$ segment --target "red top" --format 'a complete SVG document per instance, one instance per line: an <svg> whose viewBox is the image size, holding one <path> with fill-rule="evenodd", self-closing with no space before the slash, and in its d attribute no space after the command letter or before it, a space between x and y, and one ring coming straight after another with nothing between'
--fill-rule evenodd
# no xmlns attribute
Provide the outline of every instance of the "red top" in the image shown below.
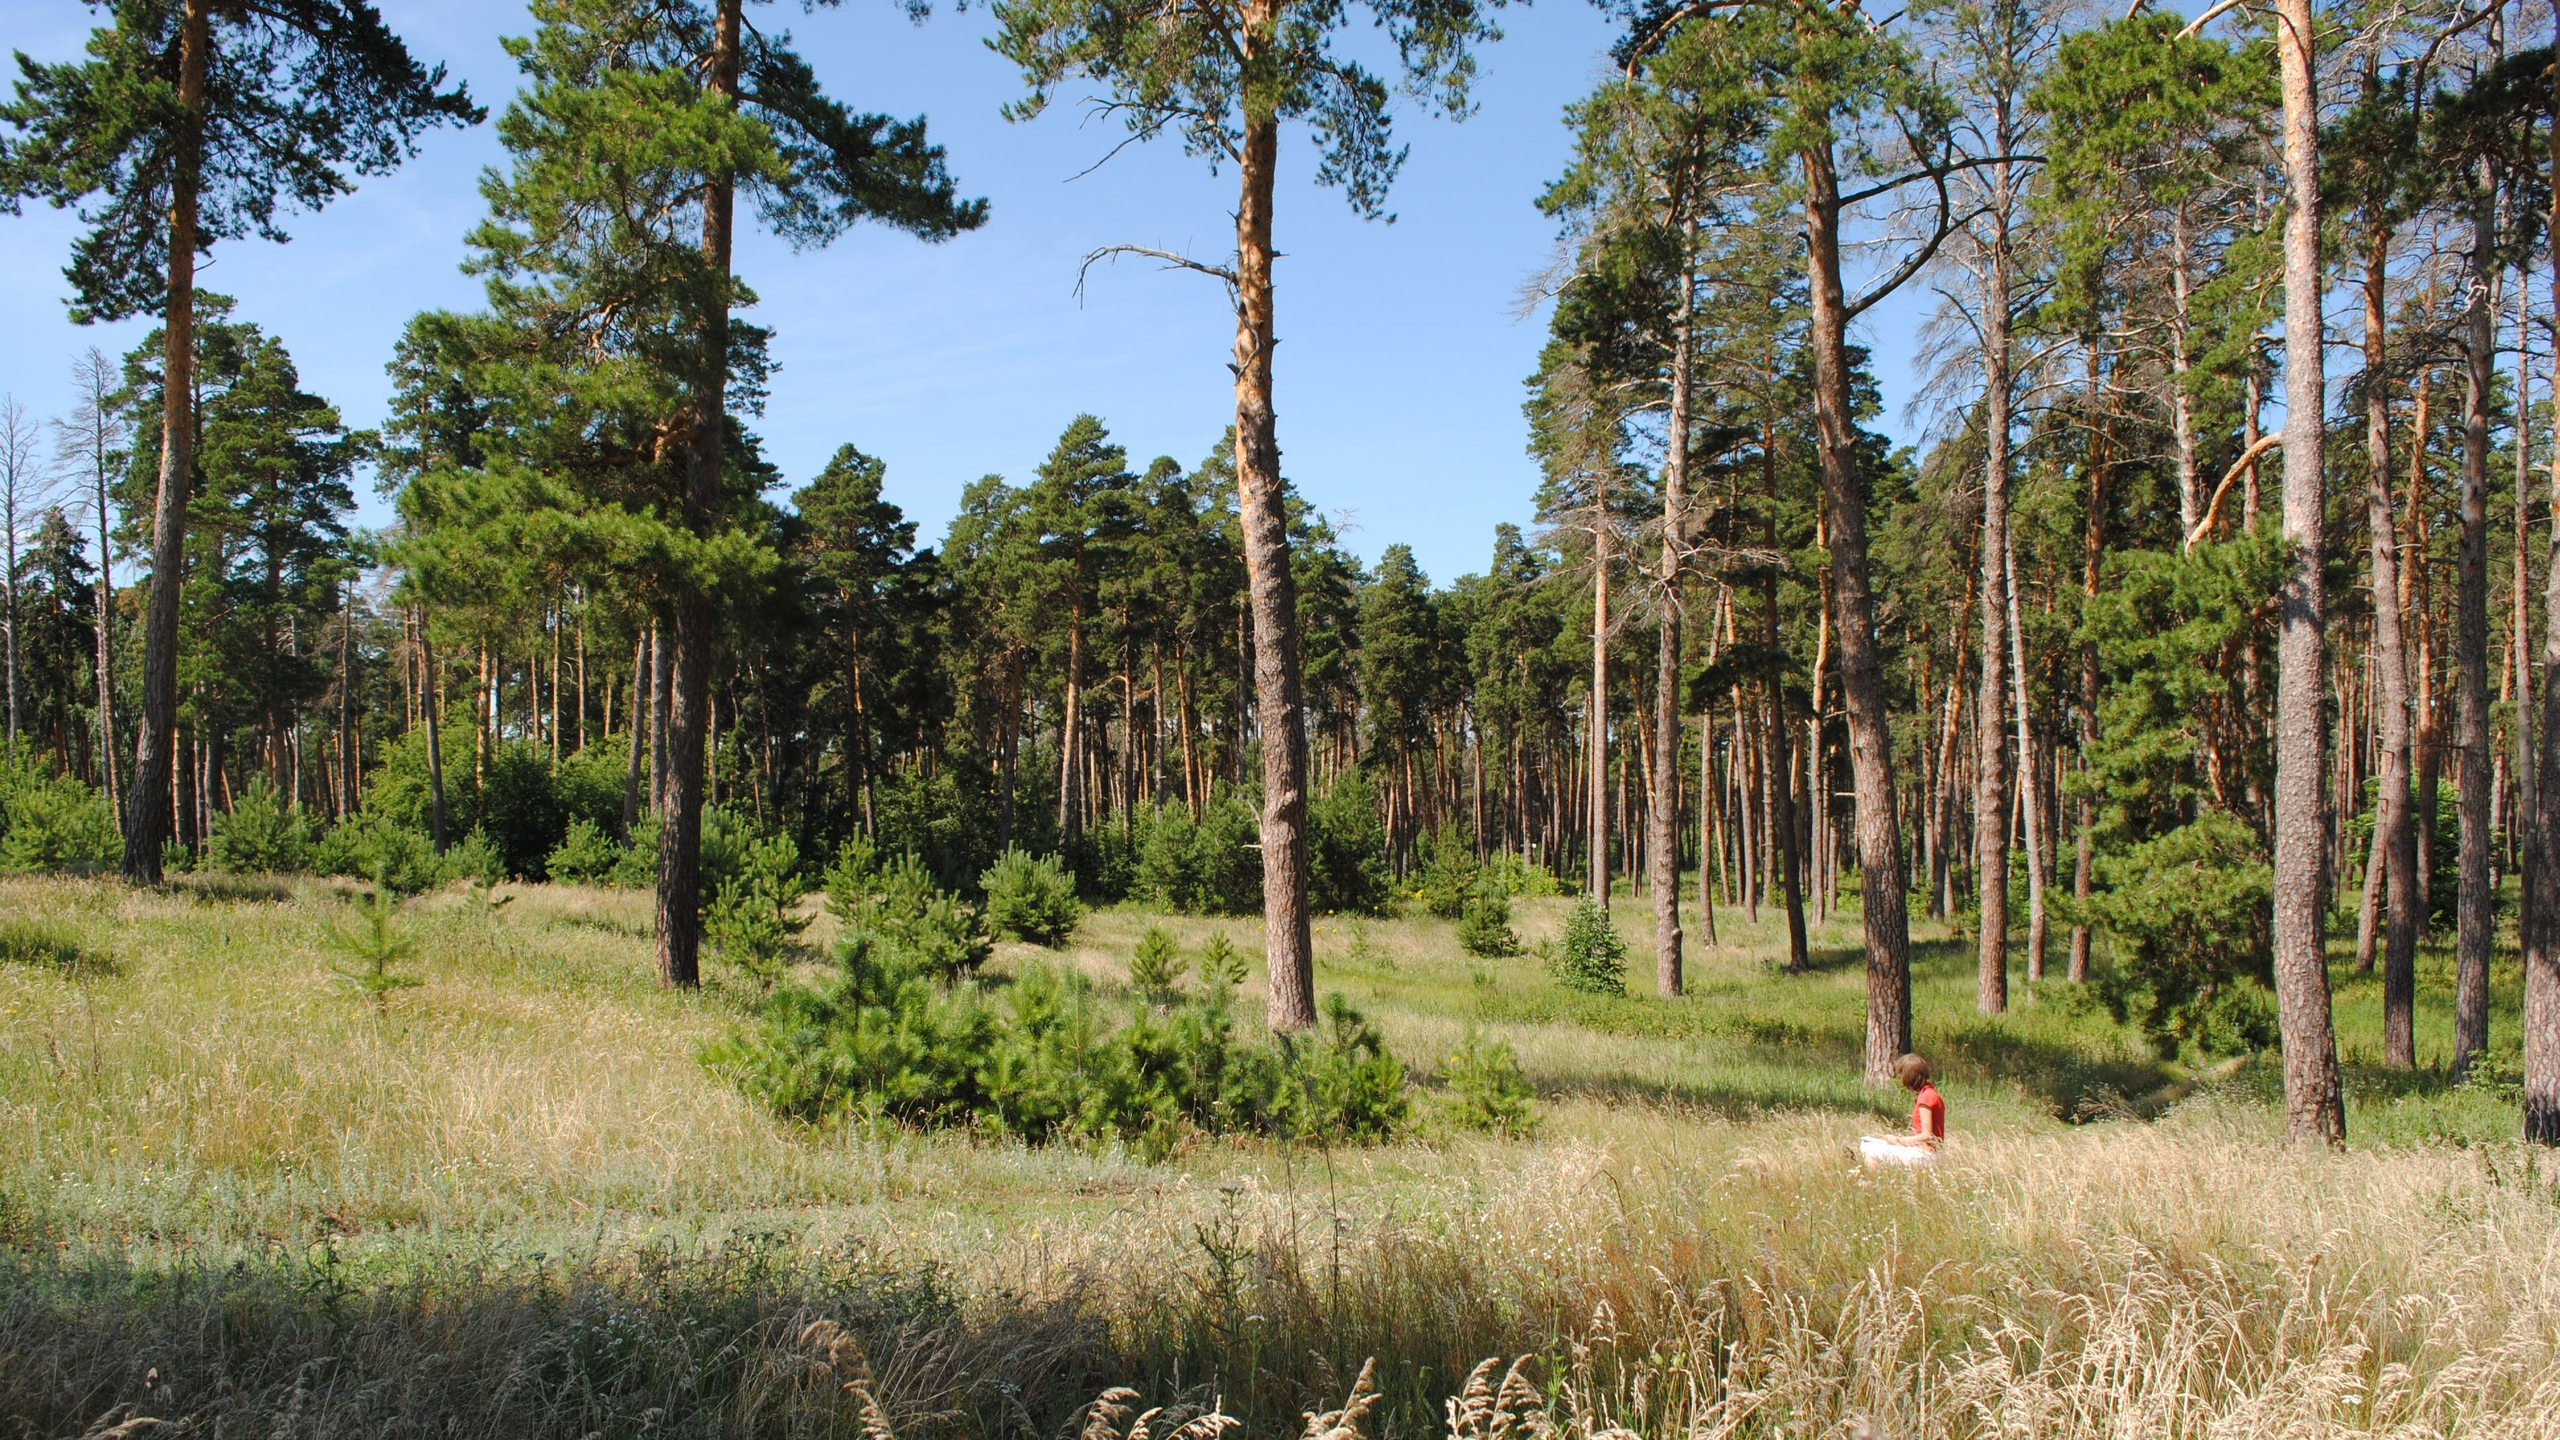
<svg viewBox="0 0 2560 1440"><path fill-rule="evenodd" d="M1933 1084L1926 1084L1917 1092L1912 1118L1912 1132L1916 1135L1942 1141L1946 1134L1946 1109L1944 1100Z"/></svg>

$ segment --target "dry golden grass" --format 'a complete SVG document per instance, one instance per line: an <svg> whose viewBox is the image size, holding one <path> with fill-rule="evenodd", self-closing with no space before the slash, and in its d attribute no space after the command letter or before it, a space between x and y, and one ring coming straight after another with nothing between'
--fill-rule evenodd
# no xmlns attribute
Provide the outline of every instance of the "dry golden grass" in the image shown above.
<svg viewBox="0 0 2560 1440"><path fill-rule="evenodd" d="M665 996L650 983L644 900L609 892L522 890L493 915L446 896L415 907L420 986L373 1007L333 970L337 900L313 886L248 901L63 881L2 881L10 923L56 927L112 968L0 964L0 1239L0 1426L49 1435L150 1417L256 1434L1053 1436L1112 1383L1148 1406L1219 1401L1257 1435L1339 1408L1364 1359L1378 1360L1367 1435L1495 1440L1447 1406L1485 1356L1525 1356L1540 1398L1500 1440L1543 1434L1987 1436L2560 1436L2560 1171L2516 1144L2414 1141L2325 1156L2286 1149L2248 1085L2210 1086L2160 1119L2056 1120L2056 1097L2148 1075L2141 1048L2097 1020L2036 1006L1998 1023L1970 1018L1945 975L1923 975L1923 1036L1947 1055L1959 1134L1934 1172L1861 1174L1847 1147L1895 1104L1857 1089L1841 1053L1855 974L1772 977L1760 948L1703 957L1690 1001L1582 1002L1555 995L1528 960L1472 961L1431 922L1324 922L1321 979L1378 1015L1399 1053L1426 1066L1472 1023L1511 1037L1547 1097L1536 1141L1449 1140L1346 1153L1203 1141L1154 1166L1122 1154L779 1126L703 1073L693 1055L749 998L723 976L702 996ZM1095 917L1064 958L1111 986L1145 925L1166 923L1192 948L1216 925L1254 955L1258 926L1113 913ZM2364 1094L2359 1118L2412 1109L2489 1131L2496 1099ZM867 1355L863 1395L838 1370Z"/></svg>

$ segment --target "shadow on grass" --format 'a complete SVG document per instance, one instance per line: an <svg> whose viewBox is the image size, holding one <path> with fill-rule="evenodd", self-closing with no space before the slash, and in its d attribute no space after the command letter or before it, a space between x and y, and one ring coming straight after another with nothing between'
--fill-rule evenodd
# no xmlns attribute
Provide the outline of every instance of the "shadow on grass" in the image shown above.
<svg viewBox="0 0 2560 1440"><path fill-rule="evenodd" d="M1776 1077L1761 1079L1719 1079L1695 1083L1609 1079L1577 1080L1543 1091L1547 1098L1585 1099L1622 1109L1663 1108L1712 1115L1723 1120L1741 1122L1784 1114L1825 1114L1898 1120L1908 1112L1902 1091L1869 1091L1858 1085L1854 1071L1834 1071L1840 1084L1824 1086L1821 1075L1808 1073L1793 1082ZM1802 1063L1797 1057L1762 1060L1773 1068Z"/></svg>
<svg viewBox="0 0 2560 1440"><path fill-rule="evenodd" d="M2067 1040L2025 1033L2013 1022L1975 1016L1942 1030L1936 1043L1941 1071L1974 1079L2011 1083L2041 1100L2055 1117L2074 1122L2133 1113L2149 1118L2165 1107L2172 1088L2183 1077L2162 1062L2117 1050L2110 1052Z"/></svg>
<svg viewBox="0 0 2560 1440"><path fill-rule="evenodd" d="M17 919L0 922L0 964L15 964L53 970L67 977L86 979L116 974L119 966L110 954L88 948L70 928L57 922Z"/></svg>

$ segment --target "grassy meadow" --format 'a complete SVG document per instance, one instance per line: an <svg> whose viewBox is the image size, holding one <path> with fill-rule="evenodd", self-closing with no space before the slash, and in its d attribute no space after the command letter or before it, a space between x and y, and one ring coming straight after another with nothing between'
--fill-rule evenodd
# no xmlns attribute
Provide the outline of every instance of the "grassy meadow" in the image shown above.
<svg viewBox="0 0 2560 1440"><path fill-rule="evenodd" d="M1933 1172L1860 1174L1848 1149L1862 1132L1900 1127L1908 1099L1857 1083L1862 984L1853 917L1818 929L1811 974L1781 974L1782 920L1718 913L1719 947L1691 949L1689 996L1652 997L1641 901L1622 901L1636 996L1602 1000L1557 989L1533 958L1475 960L1434 920L1320 921L1318 980L1377 1020L1429 1099L1437 1065L1472 1027L1510 1041L1540 1093L1537 1133L1513 1140L1436 1132L1370 1150L1200 1138L1164 1157L771 1120L697 1062L756 998L752 983L716 962L701 994L656 989L642 893L508 886L494 908L456 891L411 903L414 987L368 1002L346 975L348 907L318 881L210 880L140 892L102 881L0 881L0 1433L19 1435L824 1436L1125 1437L1084 1407L1108 1386L1129 1385L1145 1405L1219 1406L1260 1437L1342 1404L1366 1358L1378 1361L1369 1437L1564 1432L1570 1436L2555 1436L2560 1426L2560 1168L2513 1141L2516 977L2499 971L2496 1064L2469 1086L2379 1069L2379 982L2340 968L2338 1010L2351 1087L2349 1152L2309 1155L2281 1144L2272 1058L2195 1072L2167 1062L2068 985L2046 984L1996 1020L1975 1015L1970 945L1924 929L1915 978L1920 1045L1939 1065L1956 1135ZM1116 910L1091 916L1062 954L1111 992L1150 923L1195 950L1216 927L1258 958L1259 925ZM1529 1356L1502 1430L1484 1403L1445 1408L1480 1360ZM2449 958L2429 951L2422 973L2421 1052L2449 1046ZM1563 901L1521 903L1523 939L1554 934ZM1042 953L1004 945L999 973Z"/></svg>

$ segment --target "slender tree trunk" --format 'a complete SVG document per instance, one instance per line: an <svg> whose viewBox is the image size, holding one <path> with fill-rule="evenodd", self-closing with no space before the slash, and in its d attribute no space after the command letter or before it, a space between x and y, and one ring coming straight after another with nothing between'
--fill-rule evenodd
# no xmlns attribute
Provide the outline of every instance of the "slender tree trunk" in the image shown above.
<svg viewBox="0 0 2560 1440"><path fill-rule="evenodd" d="M95 620L98 751L98 768L101 786L111 807L119 803L120 787L116 764L117 734L112 676L114 590L112 577L111 514L106 444L104 435L96 435L92 456L95 462L93 479L99 561ZM105 396L93 393L88 401L102 429Z"/></svg>
<svg viewBox="0 0 2560 1440"><path fill-rule="evenodd" d="M2527 477L2531 468L2530 416L2533 388L2530 361L2532 336L2526 271L2519 265L2515 283L2517 355L2515 386L2515 490L2512 511L2512 559L2510 641L2514 722L2513 749L2515 800L2510 829L2516 854L2520 898L2530 888L2523 879L2531 870L2534 833L2527 819L2534 811L2536 779L2532 697L2534 693L2529 628L2531 498Z"/></svg>
<svg viewBox="0 0 2560 1440"><path fill-rule="evenodd" d="M1841 271L1838 182L1827 133L1805 150L1814 412L1821 486L1834 575L1843 698L1849 731L1867 961L1865 1078L1870 1085L1892 1084L1894 1063L1911 1045L1910 953L1904 877L1893 770L1891 719L1883 682L1867 549L1864 478L1858 473L1846 346L1848 316Z"/></svg>
<svg viewBox="0 0 2560 1440"><path fill-rule="evenodd" d="M1585 854L1586 890L1605 911L1609 908L1611 875L1608 848L1610 833L1608 803L1608 639L1610 627L1610 516L1605 465L1596 472L1593 505L1593 613L1590 641L1590 690L1586 709L1585 766L1588 841Z"/></svg>
<svg viewBox="0 0 2560 1440"><path fill-rule="evenodd" d="M2187 549L2201 520L2205 503L2196 451L2191 399L2187 382L2190 366L2188 351L2190 242L2184 205L2180 205L2174 218L2172 278L2173 318L2170 325L2170 408L2179 492L2181 552Z"/></svg>
<svg viewBox="0 0 2560 1440"><path fill-rule="evenodd" d="M441 742L441 693L426 613L422 607L415 613L419 640L430 796L430 840L435 853L442 855L447 848L449 828Z"/></svg>
<svg viewBox="0 0 2560 1440"><path fill-rule="evenodd" d="M1258 704L1264 801L1261 823L1269 1025L1276 1031L1303 1030L1315 1022L1310 918L1306 900L1307 747L1302 703L1295 593L1273 409L1272 354L1274 345L1272 204L1276 178L1278 120L1249 106L1241 148L1235 361L1237 475L1253 633L1254 689ZM1255 73L1268 63L1259 53L1277 19L1269 0L1246 5L1246 68Z"/></svg>
<svg viewBox="0 0 2560 1440"><path fill-rule="evenodd" d="M717 642L717 618L709 596L686 585L671 599L671 644L666 811L662 817L656 903L657 959L662 986L689 989L699 985L700 901L700 837L705 780L705 752L713 648ZM726 173L713 173L704 186L702 247L712 289L699 316L691 441L686 459L681 510L688 530L707 535L715 520L721 496L726 426L726 384L730 338L729 295L734 215L734 179ZM743 0L718 0L705 86L715 97L734 102L738 86Z"/></svg>
<svg viewBox="0 0 2560 1440"><path fill-rule="evenodd" d="M2491 877L2492 744L2489 715L2486 547L2490 392L2494 379L2495 323L2490 276L2494 266L2495 188L2485 160L2476 181L2467 323L2464 441L2458 550L2456 637L2459 820L2454 1072L2465 1075L2488 1041L2488 979L2496 902Z"/></svg>
<svg viewBox="0 0 2560 1440"><path fill-rule="evenodd" d="M1068 646L1060 727L1060 782L1056 824L1062 843L1073 843L1082 833L1085 808L1083 777L1085 766L1083 684L1084 654L1082 557L1075 567L1075 592L1070 598L1068 622Z"/></svg>
<svg viewBox="0 0 2560 1440"><path fill-rule="evenodd" d="M655 668L650 653L651 629L643 628L636 640L631 675L631 695L626 722L629 728L625 783L620 819L620 839L628 845L638 822L646 750L647 709L640 696ZM611 688L608 681L606 729L610 735Z"/></svg>
<svg viewBox="0 0 2560 1440"><path fill-rule="evenodd" d="M1985 458L1981 468L1981 683L1974 691L1974 866L1982 918L1973 1009L1994 1016L2010 1007L2010 751L2002 722L2010 679L2010 381L2010 232L2006 207L1993 200L1992 272L1981 296L1981 435ZM2007 163L1994 169L1994 190L2005 190Z"/></svg>
<svg viewBox="0 0 2560 1440"><path fill-rule="evenodd" d="M2105 483L2112 460L2111 410L2105 399L2105 353L2098 335L2087 336L2087 387L2091 411L2087 462L2091 477L2091 512L2098 526L2087 531L2084 546L2084 607L2095 599L2102 568ZM2091 975L2092 935L2085 918L2093 888L2095 801L2084 792L2079 801L2075 821L2075 857L2073 892L2077 916L2071 933L2067 978L2074 983L2085 983ZM2086 641L2080 647L2080 702L2076 723L2084 757L2096 744L2100 678L2095 643Z"/></svg>
<svg viewBox="0 0 2560 1440"><path fill-rule="evenodd" d="M137 727L135 768L125 815L124 875L135 883L156 883L161 877L161 854L168 832L178 693L177 634L185 564L185 525L193 468L193 333L201 125L210 43L209 0L185 0L180 26L178 103L187 114L187 131L171 181L167 291L164 319L162 443L152 536L153 568L146 600L142 713Z"/></svg>
<svg viewBox="0 0 2560 1440"><path fill-rule="evenodd" d="M2050 861L2046 832L2047 817L2026 672L2013 540L2001 556L2006 586L2009 643L2011 647L2011 681L2014 691L2023 844L2027 857L2028 901L2027 967L2030 979L2042 979L2048 936L2047 890ZM2099 523L2102 514L2093 505L2092 524ZM2103 497L2093 489L2093 502Z"/></svg>
<svg viewBox="0 0 2560 1440"><path fill-rule="evenodd" d="M1658 629L1653 776L1656 782L1648 815L1649 875L1655 919L1657 992L1666 999L1683 993L1683 944L1678 877L1681 837L1680 603L1687 516L1687 483L1691 389L1692 318L1695 302L1695 271L1687 242L1683 245L1677 316L1674 321L1669 414L1667 418L1659 570L1661 617ZM1694 222L1683 222L1684 243L1694 234Z"/></svg>
<svg viewBox="0 0 2560 1440"><path fill-rule="evenodd" d="M2535 788L2522 911L2524 998L2522 1025L2524 1076L2522 1117L2525 1139L2548 1146L2560 1145L2560 782ZM2549 483L2554 519L2547 562L2538 770L2543 777L2560 776L2560 435L2555 435ZM2545 232L2552 246L2551 294L2555 313L2560 313L2560 124L2553 125L2550 137L2550 203ZM2554 346L2554 405L2560 405L2560 346ZM2560 65L2549 74L2554 108L2560 112Z"/></svg>
<svg viewBox="0 0 2560 1440"><path fill-rule="evenodd" d="M357 809L359 771L357 742L357 718L354 633L357 617L353 585L351 581L347 586L339 647L339 695L338 734L339 756L336 816L342 821Z"/></svg>
<svg viewBox="0 0 2560 1440"><path fill-rule="evenodd" d="M2324 945L2322 859L2324 851L2324 603L2322 563L2325 401L2314 17L2310 0L2278 0L2276 23L2283 104L2283 154L2289 189L2284 226L2286 383L2282 532L2296 554L2280 593L2275 749L2273 946L2289 1130L2297 1141L2343 1145L2345 1126Z"/></svg>
<svg viewBox="0 0 2560 1440"><path fill-rule="evenodd" d="M2408 658L2403 636L2397 524L2390 492L2390 450L2386 294L2390 229L2379 218L2369 223L2363 287L2364 352L2371 586L2374 602L2373 662L2377 673L2380 742L2375 847L2384 872L2387 923L2383 937L2385 1063L2404 1070L2415 1065L2413 1014L2415 950L2424 921L2418 851L2411 819L2411 729Z"/></svg>

